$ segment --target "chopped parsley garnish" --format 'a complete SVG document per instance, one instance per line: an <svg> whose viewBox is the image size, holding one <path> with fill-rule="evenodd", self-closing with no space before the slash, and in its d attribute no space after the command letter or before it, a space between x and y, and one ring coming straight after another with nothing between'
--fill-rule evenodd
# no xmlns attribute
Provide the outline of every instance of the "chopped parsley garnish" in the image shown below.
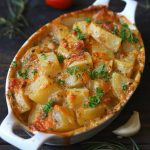
<svg viewBox="0 0 150 150"><path fill-rule="evenodd" d="M14 94L11 90L9 93L10 98L11 97L14 98Z"/></svg>
<svg viewBox="0 0 150 150"><path fill-rule="evenodd" d="M132 32L127 24L122 24L122 27L120 32L120 36L122 39L122 41L126 41L126 40L131 43L135 43L139 40L138 39Z"/></svg>
<svg viewBox="0 0 150 150"><path fill-rule="evenodd" d="M94 79L99 78L106 80L109 80L111 77L107 71L106 68L105 64L100 64L100 66L95 70L91 70L93 71L89 72L89 74L92 80L93 79L94 81Z"/></svg>
<svg viewBox="0 0 150 150"><path fill-rule="evenodd" d="M138 49L139 51L142 47L139 43L137 47Z"/></svg>
<svg viewBox="0 0 150 150"><path fill-rule="evenodd" d="M65 85L65 80L63 80L59 79L58 82L59 85Z"/></svg>
<svg viewBox="0 0 150 150"><path fill-rule="evenodd" d="M22 77L24 79L28 79L28 70L26 68L24 71L20 70L18 70L17 74L18 72L18 76Z"/></svg>
<svg viewBox="0 0 150 150"><path fill-rule="evenodd" d="M117 34L118 32L119 31L117 26L115 24L114 27L112 31L113 34Z"/></svg>
<svg viewBox="0 0 150 150"><path fill-rule="evenodd" d="M73 30L77 33L77 37L79 40L83 40L86 39L85 33L84 35L79 28L80 27L77 27Z"/></svg>
<svg viewBox="0 0 150 150"><path fill-rule="evenodd" d="M43 106L43 110L46 114L50 113L48 112L51 111L53 107L54 103L53 99L52 101L51 99L48 103Z"/></svg>
<svg viewBox="0 0 150 150"><path fill-rule="evenodd" d="M27 61L28 60L25 60L21 62L21 65L24 66L26 65Z"/></svg>
<svg viewBox="0 0 150 150"><path fill-rule="evenodd" d="M45 53L41 53L41 57L44 61L45 59L46 61L47 57Z"/></svg>
<svg viewBox="0 0 150 150"><path fill-rule="evenodd" d="M102 89L98 88L96 88L96 95L95 96L91 96L89 99L89 107L93 108L97 106L101 101L101 99L104 95L104 93Z"/></svg>
<svg viewBox="0 0 150 150"><path fill-rule="evenodd" d="M59 63L63 63L63 62L65 58L63 55L59 54L58 54L57 58L58 58Z"/></svg>
<svg viewBox="0 0 150 150"><path fill-rule="evenodd" d="M17 68L17 63L18 62L14 61L13 60L12 65L14 68Z"/></svg>
<svg viewBox="0 0 150 150"><path fill-rule="evenodd" d="M37 74L38 72L37 68L36 70L35 68L32 72L33 75Z"/></svg>
<svg viewBox="0 0 150 150"><path fill-rule="evenodd" d="M87 23L91 23L91 18L87 17L86 16L85 20Z"/></svg>
<svg viewBox="0 0 150 150"><path fill-rule="evenodd" d="M94 70L93 70L89 72L89 76L90 76L92 80L96 79L98 75L98 72Z"/></svg>
<svg viewBox="0 0 150 150"><path fill-rule="evenodd" d="M97 24L101 24L104 23L100 20L97 20L96 23Z"/></svg>
<svg viewBox="0 0 150 150"><path fill-rule="evenodd" d="M75 66L73 67L67 68L67 73L69 73L71 75L76 75L78 71L79 70L77 66Z"/></svg>
<svg viewBox="0 0 150 150"><path fill-rule="evenodd" d="M125 91L128 89L128 85L127 84L123 84L122 86L122 90Z"/></svg>
<svg viewBox="0 0 150 150"><path fill-rule="evenodd" d="M111 77L108 73L106 69L106 68L105 64L100 64L100 66L98 68L98 74L99 78L106 79L104 80L109 80Z"/></svg>

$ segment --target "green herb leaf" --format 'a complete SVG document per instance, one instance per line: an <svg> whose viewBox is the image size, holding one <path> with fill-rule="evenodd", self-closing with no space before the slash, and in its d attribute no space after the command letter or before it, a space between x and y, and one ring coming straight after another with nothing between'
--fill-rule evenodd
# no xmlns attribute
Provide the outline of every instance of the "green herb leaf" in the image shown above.
<svg viewBox="0 0 150 150"><path fill-rule="evenodd" d="M37 74L38 72L37 68L36 70L35 68L32 72L33 75Z"/></svg>
<svg viewBox="0 0 150 150"><path fill-rule="evenodd" d="M96 79L98 75L98 74L99 73L94 70L93 70L89 72L88 73L92 80Z"/></svg>
<svg viewBox="0 0 150 150"><path fill-rule="evenodd" d="M12 65L14 68L17 68L17 63L18 62L14 61L13 60Z"/></svg>
<svg viewBox="0 0 150 150"><path fill-rule="evenodd" d="M23 14L25 10L27 1L25 0L7 0L8 12L8 17L6 18L0 18L0 25L3 27L1 28L3 33L2 34L3 36L7 36L11 39L14 35L18 34L26 38L26 36L22 31L21 29L26 26L28 26L28 22L27 21L23 15Z"/></svg>
<svg viewBox="0 0 150 150"><path fill-rule="evenodd" d="M111 77L108 73L106 69L105 63L104 65L103 63L101 64L100 65L97 70L99 78L106 80L109 80Z"/></svg>
<svg viewBox="0 0 150 150"><path fill-rule="evenodd" d="M17 72L19 77L22 77L24 79L28 79L28 70L26 68L24 71L20 70L17 71L19 72Z"/></svg>
<svg viewBox="0 0 150 150"><path fill-rule="evenodd" d="M8 95L13 98L14 98L14 94L11 90Z"/></svg>
<svg viewBox="0 0 150 150"><path fill-rule="evenodd" d="M5 18L1 17L0 18L0 25L6 25L7 21Z"/></svg>
<svg viewBox="0 0 150 150"><path fill-rule="evenodd" d="M89 106L89 104L84 103L83 106L83 108L88 108Z"/></svg>
<svg viewBox="0 0 150 150"><path fill-rule="evenodd" d="M77 66L72 67L68 68L67 69L67 73L69 73L71 75L76 75L79 70Z"/></svg>
<svg viewBox="0 0 150 150"><path fill-rule="evenodd" d="M139 51L142 47L139 43L137 47L138 49Z"/></svg>
<svg viewBox="0 0 150 150"><path fill-rule="evenodd" d="M47 57L45 53L41 53L41 57L44 61L45 59L46 61Z"/></svg>
<svg viewBox="0 0 150 150"><path fill-rule="evenodd" d="M119 31L117 25L114 25L114 27L112 33L117 35Z"/></svg>
<svg viewBox="0 0 150 150"><path fill-rule="evenodd" d="M100 98L104 96L104 93L102 89L98 88L96 88L96 96Z"/></svg>
<svg viewBox="0 0 150 150"><path fill-rule="evenodd" d="M65 85L65 81L60 79L58 80L58 84L62 86Z"/></svg>
<svg viewBox="0 0 150 150"><path fill-rule="evenodd" d="M51 99L48 103L43 106L43 110L46 114L50 113L48 112L51 111L54 104L54 101L52 100Z"/></svg>
<svg viewBox="0 0 150 150"><path fill-rule="evenodd" d="M77 26L74 30L77 34L77 38L80 40L82 40L86 39L86 37Z"/></svg>
<svg viewBox="0 0 150 150"><path fill-rule="evenodd" d="M63 55L59 54L58 54L57 58L58 58L59 63L63 63L63 62L65 58Z"/></svg>
<svg viewBox="0 0 150 150"><path fill-rule="evenodd" d="M120 33L120 37L121 37L123 42L127 40L127 41L131 43L135 43L139 40L138 39L132 32L127 24L122 24L122 27Z"/></svg>
<svg viewBox="0 0 150 150"><path fill-rule="evenodd" d="M122 86L122 90L125 91L128 89L128 85L127 84L123 84Z"/></svg>
<svg viewBox="0 0 150 150"><path fill-rule="evenodd" d="M23 60L21 63L22 66L25 66L27 64L27 60Z"/></svg>
<svg viewBox="0 0 150 150"><path fill-rule="evenodd" d="M91 23L91 18L87 17L86 16L85 20L87 23Z"/></svg>
<svg viewBox="0 0 150 150"><path fill-rule="evenodd" d="M91 96L89 99L89 107L94 108L95 107L100 103L101 99L104 95L104 93L102 89L98 88L96 88L96 95L95 96Z"/></svg>
<svg viewBox="0 0 150 150"><path fill-rule="evenodd" d="M97 24L101 24L104 23L100 20L97 20L96 23Z"/></svg>
<svg viewBox="0 0 150 150"><path fill-rule="evenodd" d="M106 70L106 68L105 64L101 63L103 64L99 64L101 65L95 70L90 71L89 74L90 77L92 77L90 78L94 80L95 79L98 77L107 81L107 79L108 81L111 77Z"/></svg>

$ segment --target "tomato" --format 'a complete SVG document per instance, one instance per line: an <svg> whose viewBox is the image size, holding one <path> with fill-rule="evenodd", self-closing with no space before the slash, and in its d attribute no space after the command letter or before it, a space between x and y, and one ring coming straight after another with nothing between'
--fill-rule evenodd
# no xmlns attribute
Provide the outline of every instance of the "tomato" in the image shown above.
<svg viewBox="0 0 150 150"><path fill-rule="evenodd" d="M57 9L63 9L61 10L69 8L72 4L73 2L73 0L45 0L46 5L53 7Z"/></svg>

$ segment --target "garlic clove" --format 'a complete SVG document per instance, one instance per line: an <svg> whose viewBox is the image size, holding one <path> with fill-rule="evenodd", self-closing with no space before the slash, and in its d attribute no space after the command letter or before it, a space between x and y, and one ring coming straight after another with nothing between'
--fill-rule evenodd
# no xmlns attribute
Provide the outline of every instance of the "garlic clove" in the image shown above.
<svg viewBox="0 0 150 150"><path fill-rule="evenodd" d="M123 137L129 137L135 135L140 130L141 126L139 115L140 114L136 111L134 111L132 115L128 121L126 123L115 130L113 131L112 132L117 135Z"/></svg>

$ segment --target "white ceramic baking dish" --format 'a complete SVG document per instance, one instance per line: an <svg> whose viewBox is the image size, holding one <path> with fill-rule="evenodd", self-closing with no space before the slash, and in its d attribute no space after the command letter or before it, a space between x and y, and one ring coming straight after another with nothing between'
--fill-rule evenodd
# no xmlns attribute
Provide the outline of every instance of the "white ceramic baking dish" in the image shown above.
<svg viewBox="0 0 150 150"><path fill-rule="evenodd" d="M53 145L57 145L73 144L79 142L80 142L93 136L110 124L113 120L117 117L121 110L125 105L128 100L120 107L122 108L116 111L116 112L112 114L107 116L100 124L93 128L89 130L85 130L85 132L77 133L76 133L69 137L64 137L56 134L52 134L48 133L48 134L40 132L37 131L31 134L30 133L31 137L32 138L26 139L20 137L14 133L14 128L16 128L19 126L28 131L29 132L27 127L18 120L13 113L7 96L6 94L6 99L8 110L8 114L1 124L0 127L0 135L2 139L15 146L20 149L26 150L28 149L35 150L39 148L42 144L46 142L46 144ZM135 13L137 5L137 2L132 0L123 0L126 4L126 5L122 12L120 12L117 14L125 16L130 22L134 24L135 22ZM96 0L93 5L104 5L108 6L110 0ZM6 81L6 93L8 89L8 81L9 79L10 69L9 69ZM30 39L37 34L35 32L30 38ZM27 43L26 41L22 47L24 47Z"/></svg>

